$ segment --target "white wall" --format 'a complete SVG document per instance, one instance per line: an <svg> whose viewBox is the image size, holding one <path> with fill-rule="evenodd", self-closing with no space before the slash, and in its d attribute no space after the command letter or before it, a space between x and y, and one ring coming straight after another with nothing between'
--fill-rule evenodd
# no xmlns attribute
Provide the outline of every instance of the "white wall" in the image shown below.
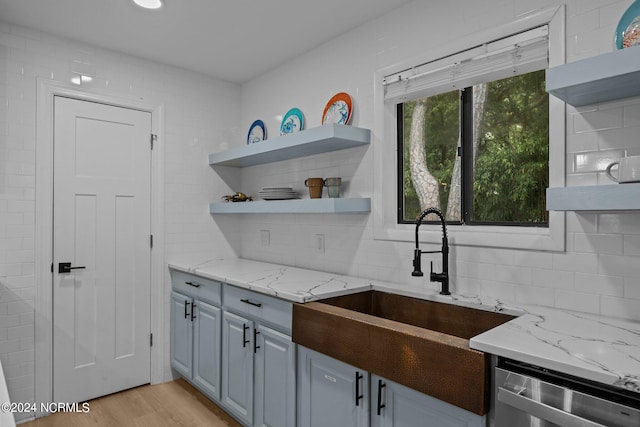
<svg viewBox="0 0 640 427"><path fill-rule="evenodd" d="M212 221L207 209L207 202L225 186L208 165L207 154L229 141L240 140L239 119L239 86L184 70L132 57L0 22L0 354L12 401L34 402L34 318L38 313L34 313L34 240L36 115L36 78L51 79L68 83L71 77L70 68L73 61L89 63L96 75L90 87L110 94L165 106L165 125L164 146L156 147L165 151L165 254L167 263L181 259L202 260L218 255L233 255L234 223L228 220L222 232L218 223ZM165 313L169 312L167 270L164 282L151 285L161 287L165 295ZM165 336L168 337L168 314L165 320ZM164 368L168 373L168 361L164 360Z"/></svg>
<svg viewBox="0 0 640 427"><path fill-rule="evenodd" d="M219 216L212 220L206 209L207 203L231 190L207 165L207 154L232 145L243 145L249 125L256 117L265 120L270 136L278 135L279 119L274 118L296 105L305 113L308 128L320 125L323 106L334 93L347 90L355 100L354 125L373 129L373 71L418 55L453 38L500 25L529 10L561 3L557 1L491 0L482 2L450 0L436 2L418 1L349 32L240 88L205 76L14 26L0 23L0 352L12 399L30 402L34 400L34 303L35 116L36 76L68 82L72 60L88 61L96 70L94 87L154 103L162 103L166 106L165 169L165 237L167 262L185 259L196 262L221 254L231 255L236 247L244 257L402 282L411 281L411 242L374 241L370 215L247 215L241 219L241 232L234 217ZM640 320L640 214L571 214L567 214L566 252L558 253L466 247L452 247L452 289L462 293L495 296L508 300L542 304ZM576 110L567 108L567 181L569 185L607 183L602 173L573 173L573 153L631 147L637 149L640 120L640 99L636 98ZM381 197L373 192L373 152L378 144L395 144L375 137L373 146L250 168L233 188L254 194L264 185L291 184L303 192L302 180L310 176L341 176L346 179L345 194ZM614 27L631 0L571 0L567 2L567 61L611 51ZM313 238L317 233L326 236L326 253L317 254ZM259 231L263 228L271 231L271 246L260 247ZM436 288L423 278L425 289ZM168 292L168 282L158 285Z"/></svg>
<svg viewBox="0 0 640 427"><path fill-rule="evenodd" d="M561 1L495 0L479 2L460 0L416 1L381 18L346 33L242 87L243 126L247 128L254 119L265 119L270 136L278 135L279 121L274 116L284 114L291 106L299 107L305 114L307 128L319 126L324 105L338 90L350 93L356 103L352 125L375 129L373 109L374 72L415 57L452 40L510 22L523 13L536 9L558 5ZM640 320L640 214L567 214L566 253L455 246L451 250L453 290L462 294L491 296L510 301L543 305ZM402 283L423 282L426 289L436 289L438 285L410 276L413 243L374 240L372 215L246 215L242 223L242 257L363 276ZM640 97L578 109L567 106L567 185L610 183L602 172L575 172L573 166L574 153L627 148L640 149ZM263 186L287 184L306 195L303 179L314 176L341 176L348 181L345 195L382 196L375 193L372 181L374 175L373 154L377 144L396 144L374 134L372 146L249 168L243 173L242 190L254 194ZM568 62L612 51L615 25L632 0L571 0L566 2L566 46ZM325 235L325 253L317 253L314 244L315 234ZM260 230L270 230L271 244L266 248L260 245Z"/></svg>

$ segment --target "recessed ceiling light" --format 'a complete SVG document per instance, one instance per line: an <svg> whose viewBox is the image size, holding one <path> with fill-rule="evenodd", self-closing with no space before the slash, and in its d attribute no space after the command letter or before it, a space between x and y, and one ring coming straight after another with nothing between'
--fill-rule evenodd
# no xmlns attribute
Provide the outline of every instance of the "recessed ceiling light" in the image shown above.
<svg viewBox="0 0 640 427"><path fill-rule="evenodd" d="M133 0L138 6L149 9L157 9L161 8L163 4L163 0Z"/></svg>

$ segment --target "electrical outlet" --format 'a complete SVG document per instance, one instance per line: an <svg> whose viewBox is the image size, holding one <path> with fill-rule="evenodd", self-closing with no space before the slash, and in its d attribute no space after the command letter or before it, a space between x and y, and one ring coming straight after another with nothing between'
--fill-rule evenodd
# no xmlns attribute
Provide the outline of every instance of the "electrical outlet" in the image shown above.
<svg viewBox="0 0 640 427"><path fill-rule="evenodd" d="M314 246L316 253L324 253L325 251L325 238L324 234L316 234L314 237Z"/></svg>
<svg viewBox="0 0 640 427"><path fill-rule="evenodd" d="M260 230L260 237L261 247L269 247L270 245L270 231L268 230Z"/></svg>

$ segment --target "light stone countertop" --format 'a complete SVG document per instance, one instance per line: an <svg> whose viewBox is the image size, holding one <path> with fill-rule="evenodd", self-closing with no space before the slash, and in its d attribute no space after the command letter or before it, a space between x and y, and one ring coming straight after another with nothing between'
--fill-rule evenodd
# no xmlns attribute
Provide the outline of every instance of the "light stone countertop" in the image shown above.
<svg viewBox="0 0 640 427"><path fill-rule="evenodd" d="M472 338L470 342L471 348L629 390L640 393L640 322L605 317L545 307L517 305L491 299L453 295L449 297L442 296L423 286L392 283L338 274L243 259L215 259L195 265L176 263L168 265L173 269L274 296L294 302L303 303L372 289L376 290L514 315L518 317L498 327Z"/></svg>

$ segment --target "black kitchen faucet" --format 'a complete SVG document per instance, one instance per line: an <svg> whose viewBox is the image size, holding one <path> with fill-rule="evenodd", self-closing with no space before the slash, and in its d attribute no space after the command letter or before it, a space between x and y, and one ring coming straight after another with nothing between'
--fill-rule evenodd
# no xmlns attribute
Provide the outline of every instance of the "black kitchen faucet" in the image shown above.
<svg viewBox="0 0 640 427"><path fill-rule="evenodd" d="M416 221L415 241L416 245L414 252L414 258L413 263L414 271L412 272L412 276L423 276L423 273L421 269L421 255L425 253L442 253L442 273L433 273L433 261L431 261L430 281L435 282L440 282L442 286L440 294L445 295L450 295L449 286L448 261L449 248L448 243L445 218L440 210L436 208L426 208L420 215ZM420 250L419 246L418 231L424 217L432 213L439 217L442 227L443 234L441 251L424 251Z"/></svg>

